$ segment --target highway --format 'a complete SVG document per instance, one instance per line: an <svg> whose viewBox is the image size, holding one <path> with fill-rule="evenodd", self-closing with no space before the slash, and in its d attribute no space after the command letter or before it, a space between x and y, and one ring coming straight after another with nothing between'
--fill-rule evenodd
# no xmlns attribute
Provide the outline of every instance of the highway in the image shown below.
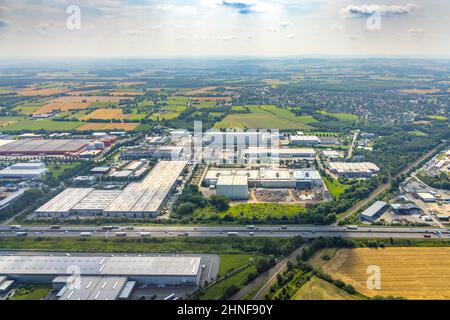
<svg viewBox="0 0 450 320"><path fill-rule="evenodd" d="M51 237L80 237L84 232L86 237L179 237L229 237L233 236L238 237L267 237L282 238L300 236L307 238L312 238L320 236L334 236L352 238L424 238L424 234L433 238L438 237L450 238L450 229L416 228L375 227L361 226L356 229L339 226L306 226L302 225L276 226L259 226L254 229L249 229L245 226L164 226L159 226L136 227L132 230L122 227L106 231L99 227L82 227L78 226L68 227L62 227L54 230L47 226L23 226L19 229L11 229L11 226L0 226L0 237L40 236ZM441 234L436 234L436 230L440 230ZM229 232L233 233L231 236Z"/></svg>

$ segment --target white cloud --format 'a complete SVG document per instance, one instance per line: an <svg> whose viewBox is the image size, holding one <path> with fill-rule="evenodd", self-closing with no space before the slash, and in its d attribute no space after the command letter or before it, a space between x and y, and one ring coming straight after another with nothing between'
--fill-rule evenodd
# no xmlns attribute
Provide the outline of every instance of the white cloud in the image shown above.
<svg viewBox="0 0 450 320"><path fill-rule="evenodd" d="M285 22L280 22L279 26L282 28L286 28L290 25L290 21L283 21Z"/></svg>
<svg viewBox="0 0 450 320"><path fill-rule="evenodd" d="M383 16L405 15L412 12L417 6L413 4L408 4L406 5L349 5L340 11L341 15L345 18L350 18L367 17L378 13Z"/></svg>
<svg viewBox="0 0 450 320"><path fill-rule="evenodd" d="M411 34L411 36L415 37L419 37L423 35L425 32L425 30L421 28L413 28L407 31Z"/></svg>
<svg viewBox="0 0 450 320"><path fill-rule="evenodd" d="M140 28L141 29L134 29L122 31L122 34L129 36L136 37L144 34L145 33L144 29Z"/></svg>
<svg viewBox="0 0 450 320"><path fill-rule="evenodd" d="M164 5L158 5L154 8L158 11L161 11L178 14L179 15L196 15L198 12L197 8L193 6L187 5L179 6L171 4L168 4Z"/></svg>
<svg viewBox="0 0 450 320"><path fill-rule="evenodd" d="M49 22L38 24L36 27L38 32L42 34L47 34L51 33L54 29L60 26L60 24L54 21L49 21Z"/></svg>
<svg viewBox="0 0 450 320"><path fill-rule="evenodd" d="M334 24L331 26L331 30L334 31L335 31L339 32L343 30L343 26L338 24Z"/></svg>

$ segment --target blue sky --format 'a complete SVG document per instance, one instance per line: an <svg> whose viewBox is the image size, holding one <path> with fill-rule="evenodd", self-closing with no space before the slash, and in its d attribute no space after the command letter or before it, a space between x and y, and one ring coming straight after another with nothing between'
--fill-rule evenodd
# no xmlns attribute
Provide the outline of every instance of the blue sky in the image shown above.
<svg viewBox="0 0 450 320"><path fill-rule="evenodd" d="M167 0L163 1L149 0L0 0L0 57L30 56L43 57L63 56L110 57L137 56L141 57L228 56L285 56L316 55L367 55L450 56L450 0L410 0L402 1L386 0L382 1L374 0L222 0ZM69 16L66 12L68 5L78 5L81 11L80 29L68 29L66 23Z"/></svg>

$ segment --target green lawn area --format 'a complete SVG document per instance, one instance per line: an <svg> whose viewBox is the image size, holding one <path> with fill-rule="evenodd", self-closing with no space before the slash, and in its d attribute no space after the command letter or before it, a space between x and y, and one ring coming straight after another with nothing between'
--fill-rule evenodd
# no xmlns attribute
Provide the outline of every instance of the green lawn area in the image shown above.
<svg viewBox="0 0 450 320"><path fill-rule="evenodd" d="M300 206L271 203L245 203L231 206L227 211L216 213L213 208L209 207L198 209L193 213L198 217L207 219L213 216L217 216L223 218L228 215L230 215L237 219L263 219L269 216L274 218L291 217L306 212L305 208Z"/></svg>
<svg viewBox="0 0 450 320"><path fill-rule="evenodd" d="M63 172L64 174L64 170L74 168L80 164L80 162L73 162L75 163L60 164L54 165L56 164L49 164L47 167L47 168L54 178L58 179Z"/></svg>
<svg viewBox="0 0 450 320"><path fill-rule="evenodd" d="M216 129L226 128L249 129L296 129L309 130L313 128L307 124L317 122L314 118L307 116L297 116L288 109L280 108L273 105L249 105L248 107L251 113L247 114L233 114L227 115L221 122L214 124Z"/></svg>
<svg viewBox="0 0 450 320"><path fill-rule="evenodd" d="M292 300L354 300L358 299L357 297L349 294L343 290L339 288L334 285L314 276L305 284L297 291Z"/></svg>
<svg viewBox="0 0 450 320"><path fill-rule="evenodd" d="M408 134L414 136L418 137L422 137L427 136L427 134L418 130L412 130L414 131L409 131Z"/></svg>
<svg viewBox="0 0 450 320"><path fill-rule="evenodd" d="M181 113L187 109L187 102L189 99L185 97L171 97L166 101L162 102L167 104L162 108L164 112L157 112L152 114L152 115L148 118L154 121L163 120L170 120L178 118L178 117Z"/></svg>
<svg viewBox="0 0 450 320"><path fill-rule="evenodd" d="M31 115L36 111L42 107L49 99L45 98L41 98L43 99L40 99L29 101L24 102L19 104L15 106L12 110L17 111L25 115Z"/></svg>
<svg viewBox="0 0 450 320"><path fill-rule="evenodd" d="M243 106L233 106L232 109L232 111L245 111L245 107Z"/></svg>
<svg viewBox="0 0 450 320"><path fill-rule="evenodd" d="M65 131L72 130L82 125L82 122L68 121L54 121L46 119L44 120L35 120L25 119L8 125L2 128L2 131L8 132L27 131L37 131L41 130L52 131Z"/></svg>
<svg viewBox="0 0 450 320"><path fill-rule="evenodd" d="M331 180L324 176L323 179L327 187L331 194L335 199L339 197L340 194L350 187L350 185L341 184L337 179Z"/></svg>
<svg viewBox="0 0 450 320"><path fill-rule="evenodd" d="M248 274L252 273L256 273L256 268L253 264L243 270L223 280L222 280L203 291L200 296L202 300L217 300L221 299L225 291L229 286L233 284L239 287L242 287Z"/></svg>
<svg viewBox="0 0 450 320"><path fill-rule="evenodd" d="M130 114L128 119L131 120L141 120L146 118L149 114L150 113L144 112L139 112L138 109L133 109L133 112Z"/></svg>
<svg viewBox="0 0 450 320"><path fill-rule="evenodd" d="M98 238L54 237L30 237L26 238L0 238L0 249L7 250L29 250L63 252L122 252L120 253L133 252L137 253L146 252L164 252L171 253L180 252L203 253L214 253L221 254L230 253L234 254L241 253L252 253L256 251L255 249L261 246L266 239L264 238L243 238L213 237L207 238L191 237L185 238L181 237L167 238L124 238L120 239L116 238ZM271 241L279 242L280 246L289 239L271 239Z"/></svg>
<svg viewBox="0 0 450 320"><path fill-rule="evenodd" d="M220 259L219 276L222 276L247 264L251 258L255 258L255 255L251 254L219 254Z"/></svg>
<svg viewBox="0 0 450 320"><path fill-rule="evenodd" d="M23 285L17 288L14 295L9 299L13 300L39 300L47 296L48 294L51 290L51 285L39 284L35 284L31 285Z"/></svg>
<svg viewBox="0 0 450 320"><path fill-rule="evenodd" d="M200 109L203 108L214 108L216 105L216 101L193 101L192 103L192 107Z"/></svg>
<svg viewBox="0 0 450 320"><path fill-rule="evenodd" d="M118 106L118 103L114 102L109 102L93 101L89 106L89 108L103 108L114 107Z"/></svg>
<svg viewBox="0 0 450 320"><path fill-rule="evenodd" d="M359 120L359 117L355 115L346 113L332 113L324 111L320 111L321 114L327 115L338 119L343 121L347 121L354 122Z"/></svg>

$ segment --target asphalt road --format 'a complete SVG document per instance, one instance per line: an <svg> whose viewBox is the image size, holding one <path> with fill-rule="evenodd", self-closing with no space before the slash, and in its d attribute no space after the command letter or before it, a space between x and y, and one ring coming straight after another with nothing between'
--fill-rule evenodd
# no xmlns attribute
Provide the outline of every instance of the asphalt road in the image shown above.
<svg viewBox="0 0 450 320"><path fill-rule="evenodd" d="M118 233L127 233L121 235L127 237L187 237L232 237L228 232L239 233L233 236L246 237L271 237L278 238L300 236L307 238L322 236L337 236L353 238L363 237L368 238L423 238L426 233L431 237L436 237L441 236L445 238L450 237L450 230L446 229L420 228L371 227L361 226L356 230L340 226L304 226L290 225L286 227L282 226L258 226L257 229L249 229L245 226L223 226L219 227L213 226L194 227L190 226L161 226L135 227L134 230L127 230L123 227L109 231L102 230L102 227L60 227L62 229L52 230L47 226L23 226L19 229L15 230L8 226L0 226L0 237L16 237L20 236L21 232L27 232L26 236L70 237L80 237L82 232L89 232L88 236L101 237L119 237ZM443 235L437 235L436 230L440 231Z"/></svg>

